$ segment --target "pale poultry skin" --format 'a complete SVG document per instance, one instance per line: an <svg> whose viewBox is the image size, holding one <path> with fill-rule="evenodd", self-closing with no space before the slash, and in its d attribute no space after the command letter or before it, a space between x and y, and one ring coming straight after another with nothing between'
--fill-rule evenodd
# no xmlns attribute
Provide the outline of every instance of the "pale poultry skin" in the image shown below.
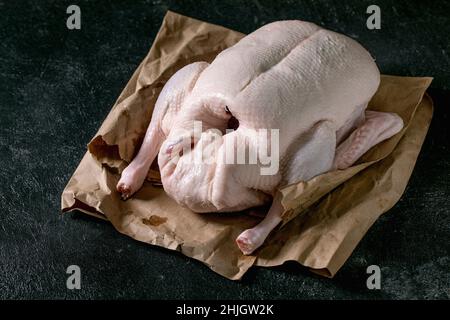
<svg viewBox="0 0 450 320"><path fill-rule="evenodd" d="M395 114L365 110L380 83L380 73L372 57L360 44L348 37L322 28L312 23L293 20L270 23L246 36L235 45L221 52L211 63L197 62L187 65L174 74L162 90L155 105L151 122L138 154L123 172L117 187L123 198L128 198L142 186L151 164L157 155L164 191L177 202L195 212L224 212L239 211L272 203L266 216L256 227L244 231L235 241L244 254L252 254L280 222L283 209L280 200L279 189L289 184L307 180L331 170L344 169L352 165L371 147L399 132L403 127L403 120ZM268 150L278 152L276 171L272 174L262 174L263 164L226 163L226 146L242 142L249 151L259 144L251 133L260 129L278 130L276 141L268 132L269 141ZM236 118L240 124L233 132L227 132L230 120ZM194 121L203 125L201 134L194 134ZM210 161L194 162L191 156L196 154ZM210 140L212 132L221 132Z"/></svg>

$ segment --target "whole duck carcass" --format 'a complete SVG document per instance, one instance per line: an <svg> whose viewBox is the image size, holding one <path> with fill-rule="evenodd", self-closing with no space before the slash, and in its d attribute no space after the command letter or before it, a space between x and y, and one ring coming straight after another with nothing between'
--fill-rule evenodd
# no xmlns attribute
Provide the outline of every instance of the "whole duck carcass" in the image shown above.
<svg viewBox="0 0 450 320"><path fill-rule="evenodd" d="M283 211L279 189L289 184L308 180L322 173L349 167L373 146L399 132L403 127L403 120L396 114L365 110L369 101L379 87L380 73L370 54L357 42L343 35L322 28L312 23L294 20L270 23L253 32L231 47L221 52L212 63L196 62L182 68L171 77L162 90L155 105L152 118L138 154L122 173L117 189L125 200L142 186L151 164L157 155L164 190L177 202L195 212L225 212L238 211L271 203L270 209L263 220L254 227L241 233L235 241L244 254L251 254L262 245L268 235L281 221ZM264 146L273 161L270 165L262 158L252 161L235 161L244 152L246 160L254 150L259 150Z"/></svg>

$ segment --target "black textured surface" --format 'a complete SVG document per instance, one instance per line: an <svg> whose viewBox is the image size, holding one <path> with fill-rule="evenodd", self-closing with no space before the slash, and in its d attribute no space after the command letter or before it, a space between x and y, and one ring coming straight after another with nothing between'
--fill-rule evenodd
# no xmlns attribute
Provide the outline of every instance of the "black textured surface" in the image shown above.
<svg viewBox="0 0 450 320"><path fill-rule="evenodd" d="M444 1L376 1L382 12L382 30L371 31L365 27L366 9L372 1L243 1L224 0L220 1L7 1L0 1L0 204L0 298L11 298L326 298L450 298L450 220L449 216L450 164L449 104L450 74L449 62L450 4ZM382 73L390 74L435 77L431 92L435 102L435 116L407 190L398 204L378 220L334 279L330 280L316 276L294 263L271 269L254 268L239 282L232 282L217 275L201 264L176 253L142 244L116 232L109 223L90 218L78 212L63 216L59 213L61 192L85 151L87 143L94 134L134 70L148 51L167 9L248 33L268 21L293 18L313 21L331 29L348 34L362 43L375 56ZM82 30L70 32L66 27L66 9L69 4L80 5L82 13ZM72 264L80 265L82 273L82 290L66 290L66 268ZM382 274L381 290L370 291L366 287L366 267L372 264L380 265Z"/></svg>

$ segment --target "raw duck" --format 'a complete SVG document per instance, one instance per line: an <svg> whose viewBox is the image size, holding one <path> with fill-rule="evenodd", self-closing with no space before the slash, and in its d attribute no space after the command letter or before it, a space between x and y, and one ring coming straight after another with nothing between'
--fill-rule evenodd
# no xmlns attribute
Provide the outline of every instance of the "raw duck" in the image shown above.
<svg viewBox="0 0 450 320"><path fill-rule="evenodd" d="M180 204L198 213L238 211L271 203L270 209L263 220L253 228L243 231L235 241L244 254L251 254L262 245L269 234L281 221L282 207L278 190L289 184L308 180L320 174L349 167L373 146L399 132L403 127L403 120L396 114L365 110L379 85L380 73L370 54L359 44L347 36L327 30L308 22L294 20L270 23L253 32L231 47L221 52L212 63L198 62L187 65L174 74L162 90L155 105L153 115L139 152L123 172L116 188L125 200L142 186L152 162L157 156L164 191ZM240 143L246 153L262 149L264 137L269 164L258 158L256 162L229 161L230 150L241 155ZM195 128L200 122L201 130Z"/></svg>

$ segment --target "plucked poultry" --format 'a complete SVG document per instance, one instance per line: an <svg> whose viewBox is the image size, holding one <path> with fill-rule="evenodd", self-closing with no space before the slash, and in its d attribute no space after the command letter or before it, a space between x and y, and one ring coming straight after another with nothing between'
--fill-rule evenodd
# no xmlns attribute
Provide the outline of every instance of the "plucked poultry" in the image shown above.
<svg viewBox="0 0 450 320"><path fill-rule="evenodd" d="M177 202L195 212L225 212L238 211L271 203L270 209L259 224L242 232L235 241L244 254L251 254L261 246L271 231L280 223L283 211L279 189L289 184L308 180L320 174L333 170L345 169L353 164L371 147L399 132L403 126L403 120L395 114L365 110L369 101L379 87L380 73L372 57L360 44L348 37L322 28L312 23L294 20L270 23L248 35L233 46L221 52L212 63L198 62L187 65L174 74L163 88L155 105L152 118L138 154L122 173L117 189L125 200L142 186L152 162L157 156L164 190ZM244 152L245 157L264 147L273 163L268 164L263 158L243 163L235 160Z"/></svg>

